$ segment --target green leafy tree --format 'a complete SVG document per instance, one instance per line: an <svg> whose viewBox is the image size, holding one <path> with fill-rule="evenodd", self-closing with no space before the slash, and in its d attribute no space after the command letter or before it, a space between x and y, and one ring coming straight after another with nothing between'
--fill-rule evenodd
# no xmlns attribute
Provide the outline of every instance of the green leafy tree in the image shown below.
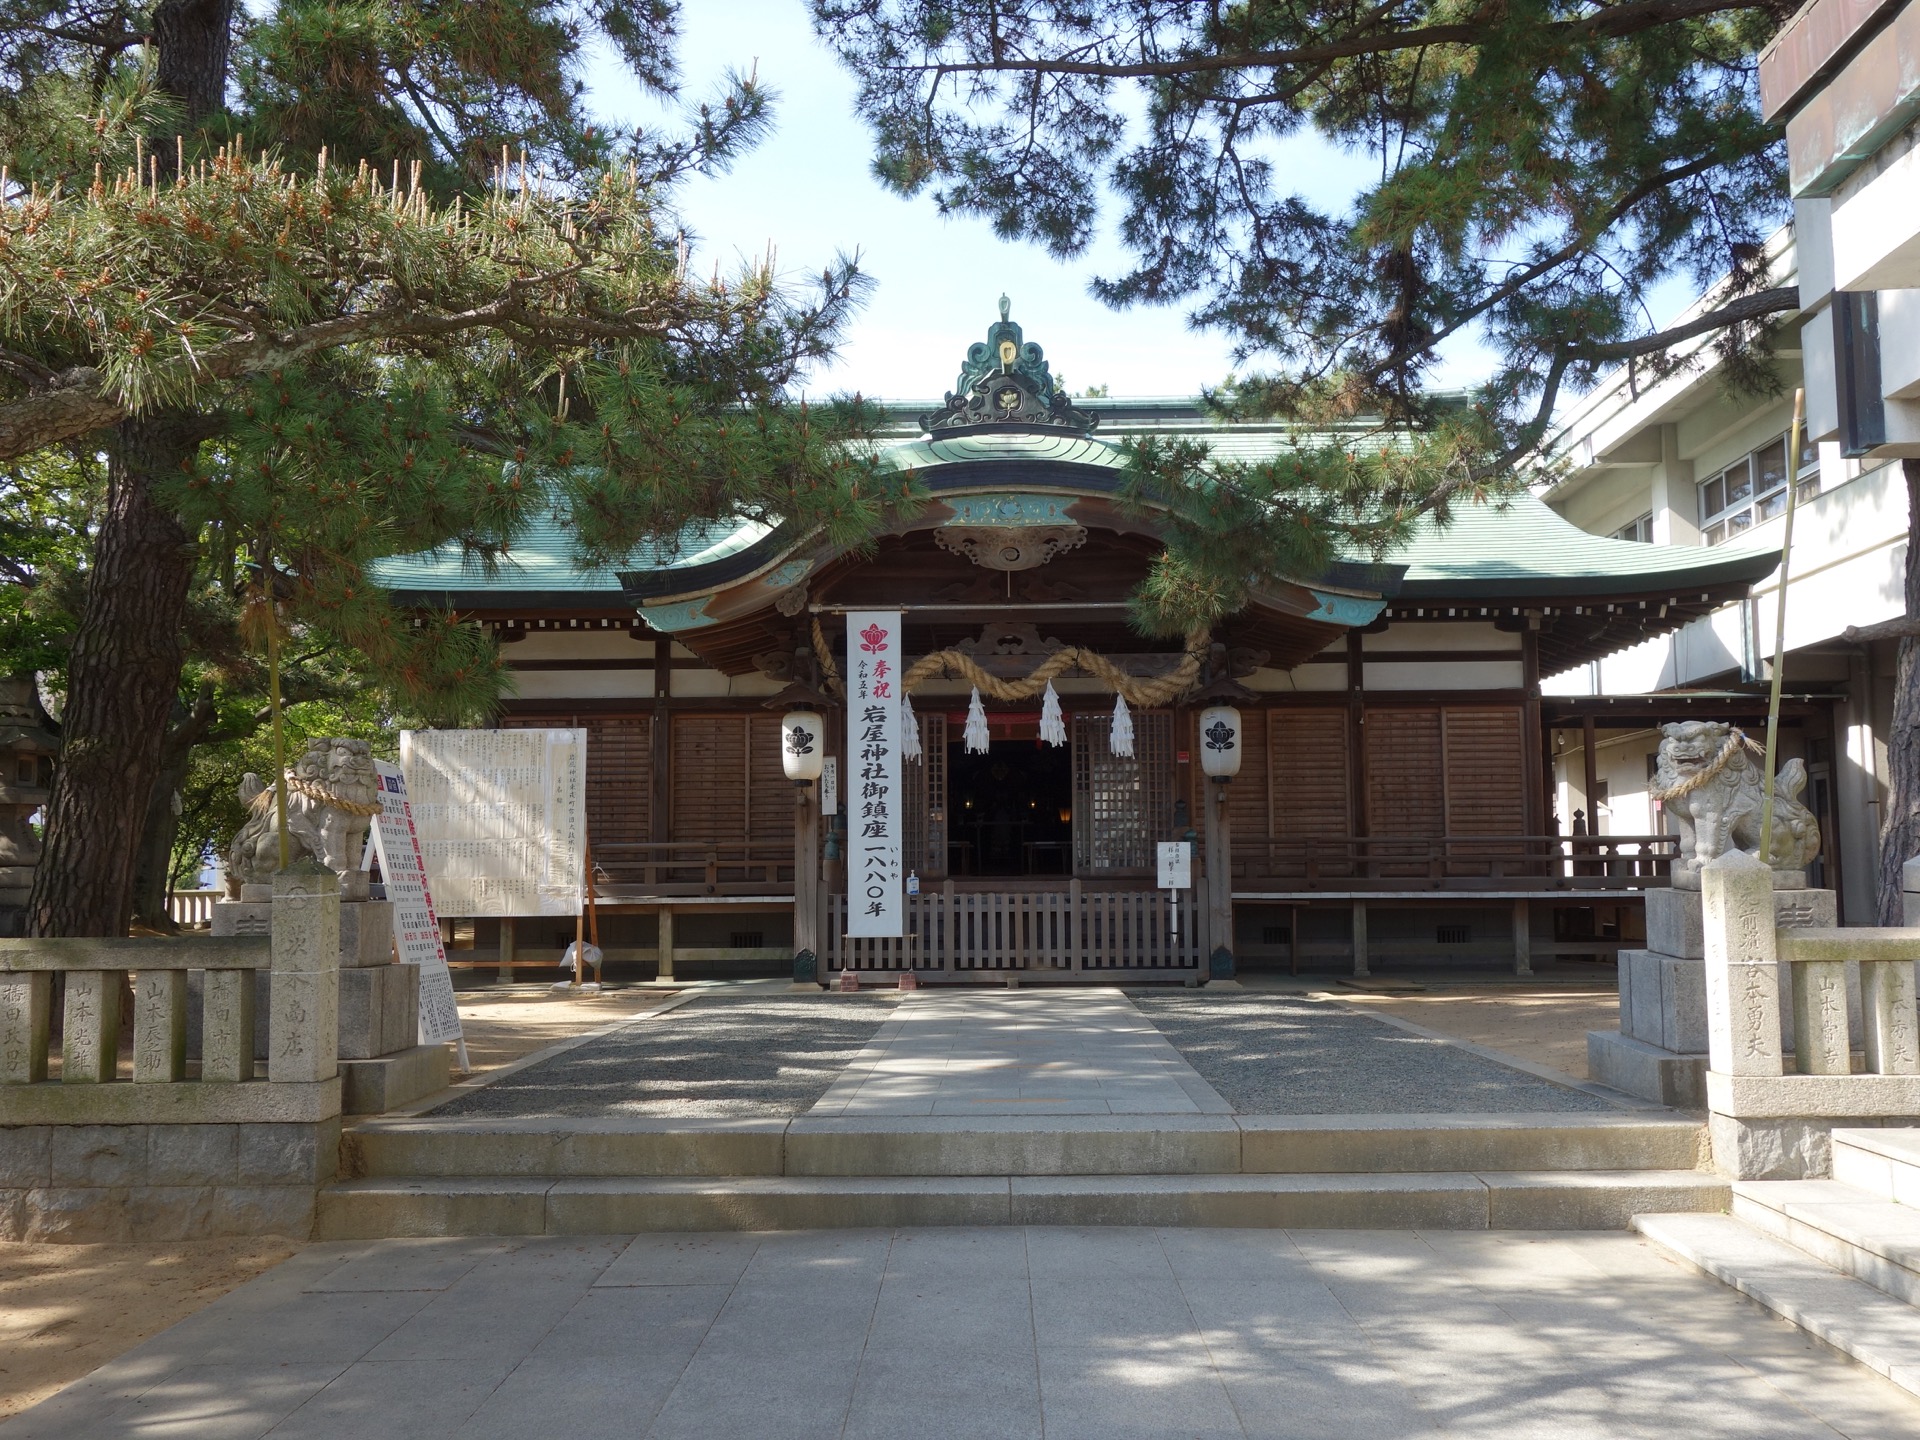
<svg viewBox="0 0 1920 1440"><path fill-rule="evenodd" d="M1796 290L1769 285L1762 242L1787 215L1780 136L1759 118L1754 61L1793 6L1744 0L1630 0L1598 6L1545 0L1485 7L1421 0L1379 4L1169 4L1156 0L812 0L820 34L860 79L859 105L875 136L877 174L905 194L930 193L943 211L985 216L1003 236L1038 241L1063 258L1086 251L1109 204L1130 264L1092 283L1110 305L1185 305L1193 324L1230 335L1246 374L1213 396L1224 413L1292 417L1307 426L1376 415L1385 433L1373 443L1251 467L1212 465L1204 454L1149 446L1138 454L1140 485L1179 515L1167 555L1139 601L1143 620L1165 630L1242 596L1245 578L1341 549L1380 554L1417 515L1514 485L1513 466L1543 438L1560 395L1625 359L1659 368L1677 341L1706 333L1738 384L1771 387L1767 320L1797 305ZM1358 193L1342 208L1298 190L1285 146L1306 135L1350 154ZM1650 294L1673 276L1704 286L1726 276L1710 314L1661 332L1647 321ZM1491 351L1493 372L1464 402L1430 393L1443 346L1471 341Z"/></svg>
<svg viewBox="0 0 1920 1440"><path fill-rule="evenodd" d="M216 606L269 598L279 626L349 647L405 710L468 708L498 684L497 663L480 636L446 616L419 627L394 614L364 573L375 557L456 542L493 561L543 507L562 506L588 559L703 517L766 507L847 538L866 535L890 497L837 442L863 432L858 405L806 411L786 398L794 377L828 352L863 291L857 266L838 258L805 287L783 283L768 264L698 279L670 204L676 181L723 168L768 125L770 97L750 80L731 80L674 135L613 135L583 115L578 74L586 45L605 40L646 86L673 93L672 6L660 0L563 8L543 0L452 6L295 0L243 14L230 0L0 1L0 463L105 459L84 590L65 659L64 745L28 922L42 934L120 933L128 921L141 847L138 796L156 795L172 710L179 705L193 597Z"/></svg>

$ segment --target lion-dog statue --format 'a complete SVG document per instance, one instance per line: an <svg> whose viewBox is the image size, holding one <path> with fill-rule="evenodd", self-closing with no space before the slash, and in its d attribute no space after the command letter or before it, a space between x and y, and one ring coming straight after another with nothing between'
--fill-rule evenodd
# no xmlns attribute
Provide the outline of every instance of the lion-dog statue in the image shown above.
<svg viewBox="0 0 1920 1440"><path fill-rule="evenodd" d="M1679 823L1681 844L1678 866L1690 872L1734 848L1759 855L1763 808L1763 751L1741 731L1724 722L1693 721L1664 724L1650 792ZM1793 758L1780 769L1776 777L1770 855L1763 858L1777 871L1803 870L1821 847L1817 817L1798 799L1808 779L1803 761Z"/></svg>
<svg viewBox="0 0 1920 1440"><path fill-rule="evenodd" d="M290 861L308 857L341 875L343 899L358 876L371 817L379 812L379 784L368 741L343 738L313 738L287 771L287 821ZM237 791L250 813L229 848L227 882L230 898L241 898L243 885L270 885L280 863L274 787L248 772Z"/></svg>

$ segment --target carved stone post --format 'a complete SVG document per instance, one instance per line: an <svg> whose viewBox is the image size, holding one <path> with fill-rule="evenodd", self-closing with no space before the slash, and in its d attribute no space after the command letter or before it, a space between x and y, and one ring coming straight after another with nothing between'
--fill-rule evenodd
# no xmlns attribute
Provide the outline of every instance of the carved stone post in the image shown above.
<svg viewBox="0 0 1920 1440"><path fill-rule="evenodd" d="M209 1082L249 1082L255 1077L255 1020L257 983L255 970L207 970L204 981L201 1080Z"/></svg>
<svg viewBox="0 0 1920 1440"><path fill-rule="evenodd" d="M24 1084L41 1082L47 1078L51 1006L51 971L26 971L0 974L0 1084Z"/></svg>
<svg viewBox="0 0 1920 1440"><path fill-rule="evenodd" d="M126 975L124 970L73 970L66 972L62 1044L62 1080L67 1083L105 1083L115 1080L121 1007L121 995Z"/></svg>
<svg viewBox="0 0 1920 1440"><path fill-rule="evenodd" d="M313 1082L332 1078L337 1074L340 881L330 868L302 860L273 877L272 978L269 1032L269 1080L277 1082Z"/></svg>
<svg viewBox="0 0 1920 1440"><path fill-rule="evenodd" d="M1710 1070L1729 1075L1778 1076L1783 1073L1772 871L1754 855L1733 849L1701 868Z"/></svg>
<svg viewBox="0 0 1920 1440"><path fill-rule="evenodd" d="M185 1079L186 1044L187 972L181 969L151 969L138 972L135 982L133 1076L134 1083L170 1083Z"/></svg>

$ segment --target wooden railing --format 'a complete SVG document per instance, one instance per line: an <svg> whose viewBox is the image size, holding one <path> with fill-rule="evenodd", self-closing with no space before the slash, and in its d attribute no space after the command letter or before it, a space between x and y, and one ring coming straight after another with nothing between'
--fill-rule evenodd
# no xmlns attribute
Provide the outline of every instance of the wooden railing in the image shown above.
<svg viewBox="0 0 1920 1440"><path fill-rule="evenodd" d="M790 840L783 842L635 842L596 844L593 850L596 896L601 903L617 904L647 896L700 895L791 895L794 882L794 849Z"/></svg>
<svg viewBox="0 0 1920 1440"><path fill-rule="evenodd" d="M959 981L1015 972L1032 979L1065 979L1077 976L1140 977L1150 972L1192 974L1198 970L1205 952L1194 891L1181 891L1171 902L1167 892L1152 890L1089 890L1072 883L1058 891L968 891L948 884L938 892L906 897L908 935L902 939L862 939L846 936L846 895L826 896L825 941L829 969L862 972L914 971L921 979Z"/></svg>
<svg viewBox="0 0 1920 1440"><path fill-rule="evenodd" d="M1232 849L1235 889L1472 889L1476 888L1636 890L1666 884L1679 846L1678 836L1473 836L1272 837L1254 841L1237 838Z"/></svg>

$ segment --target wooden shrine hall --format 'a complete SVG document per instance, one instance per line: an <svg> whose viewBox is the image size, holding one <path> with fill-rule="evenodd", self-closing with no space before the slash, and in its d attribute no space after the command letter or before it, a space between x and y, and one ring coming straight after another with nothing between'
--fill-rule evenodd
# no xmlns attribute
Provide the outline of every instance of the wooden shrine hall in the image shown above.
<svg viewBox="0 0 1920 1440"><path fill-rule="evenodd" d="M1686 623L1747 592L1778 556L1616 541L1579 531L1528 495L1496 507L1467 505L1384 564L1350 564L1262 589L1247 607L1184 646L1146 640L1128 625L1127 600L1161 547L1154 521L1118 504L1128 437L1197 438L1228 460L1270 456L1301 439L1281 424L1217 424L1192 400L1070 400L1004 307L942 405L893 406L881 463L916 471L933 501L857 555L777 525L711 525L606 570L579 567L561 522L538 529L490 572L453 549L384 562L377 575L405 601L451 607L496 631L518 686L498 724L588 730L588 825L604 950L665 977L785 969L801 951L823 984L842 970L914 970L921 981L1198 980L1246 966L1346 970L1403 960L1464 959L1528 968L1540 954L1608 955L1640 934L1638 892L1665 883L1671 836L1568 836L1551 808L1539 680ZM846 611L900 610L907 664L934 656L910 691L921 753L902 770L910 939L894 943L845 939L845 814L821 815L822 787L793 785L782 770L780 717L798 695L824 714L829 756L843 749ZM455 921L472 964L554 966L572 923L478 916ZM1204 776L1197 715L1224 702L1242 717L1239 773L1224 782ZM1193 890L1156 889L1156 844L1193 838ZM1042 739L1041 672L1058 695L1064 744ZM1115 753L1115 689L1131 690L1132 754ZM964 741L974 691L984 705L985 751Z"/></svg>

